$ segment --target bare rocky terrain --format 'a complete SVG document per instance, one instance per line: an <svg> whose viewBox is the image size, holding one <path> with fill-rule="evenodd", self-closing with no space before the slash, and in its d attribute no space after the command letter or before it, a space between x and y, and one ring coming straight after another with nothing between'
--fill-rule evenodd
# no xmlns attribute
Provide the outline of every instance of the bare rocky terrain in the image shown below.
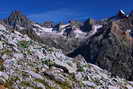
<svg viewBox="0 0 133 89"><path fill-rule="evenodd" d="M90 19L84 22L75 21L71 21L67 24L54 24L51 22L47 22L43 24L38 24L30 20L20 12L18 11L13 12L8 18L6 18L0 22L0 89L133 89L133 71L132 67L133 63L132 40L133 16L131 12L128 17L121 9L116 15L108 19L99 21Z"/></svg>

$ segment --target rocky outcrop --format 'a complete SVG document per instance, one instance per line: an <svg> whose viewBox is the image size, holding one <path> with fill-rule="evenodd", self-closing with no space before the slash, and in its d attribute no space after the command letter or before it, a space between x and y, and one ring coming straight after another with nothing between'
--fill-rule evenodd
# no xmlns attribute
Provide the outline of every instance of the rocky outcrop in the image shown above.
<svg viewBox="0 0 133 89"><path fill-rule="evenodd" d="M102 28L98 29L98 31L96 34L89 38L84 41L83 45L82 45L77 49L73 52L67 55L73 57L74 57L78 55L78 54L82 54L86 60L88 62L92 62L90 63L96 64L102 68L107 70L111 72L113 76L119 76L126 79L131 80L133 80L133 68L131 67L133 62L133 48L132 39L133 39L131 34L133 26L132 23L131 17L127 17L129 18L125 18L110 22L107 22L109 23L105 25L104 24Z"/></svg>
<svg viewBox="0 0 133 89"><path fill-rule="evenodd" d="M31 23L31 21L19 11L13 11L10 16L6 19L4 19L5 23L13 27L14 28L20 27L18 28L23 27L30 27Z"/></svg>
<svg viewBox="0 0 133 89"><path fill-rule="evenodd" d="M84 22L83 26L81 26L82 31L86 32L90 32L92 28L93 27L91 26L95 24L95 20L90 18L88 19Z"/></svg>

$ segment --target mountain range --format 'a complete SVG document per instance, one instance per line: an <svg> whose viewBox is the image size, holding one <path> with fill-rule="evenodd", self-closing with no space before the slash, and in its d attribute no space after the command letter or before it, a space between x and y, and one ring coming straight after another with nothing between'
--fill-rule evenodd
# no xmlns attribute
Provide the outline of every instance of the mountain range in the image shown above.
<svg viewBox="0 0 133 89"><path fill-rule="evenodd" d="M126 14L123 10L119 10L114 16L101 20L96 20L90 18L83 22L75 20L70 21L67 23L59 23L57 24L51 21L47 21L41 24L30 20L20 11L13 11L9 17L5 18L0 21L0 89L133 89L133 28L133 12Z"/></svg>

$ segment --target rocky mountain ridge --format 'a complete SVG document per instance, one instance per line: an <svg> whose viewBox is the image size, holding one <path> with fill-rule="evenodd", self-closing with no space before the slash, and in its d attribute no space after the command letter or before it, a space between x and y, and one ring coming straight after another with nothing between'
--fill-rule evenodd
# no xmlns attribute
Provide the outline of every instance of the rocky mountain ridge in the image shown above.
<svg viewBox="0 0 133 89"><path fill-rule="evenodd" d="M99 21L88 19L85 23L81 23L77 21L71 21L67 24L61 24L53 25L52 23L38 24L30 20L19 12L15 11L8 18L1 21L0 26L0 88L5 89L66 89L133 89L132 77L133 73L132 65L133 61L132 48L132 25L133 20L132 13L128 16L122 11L119 11L119 14L116 15L117 19L112 18L112 17L107 20Z"/></svg>

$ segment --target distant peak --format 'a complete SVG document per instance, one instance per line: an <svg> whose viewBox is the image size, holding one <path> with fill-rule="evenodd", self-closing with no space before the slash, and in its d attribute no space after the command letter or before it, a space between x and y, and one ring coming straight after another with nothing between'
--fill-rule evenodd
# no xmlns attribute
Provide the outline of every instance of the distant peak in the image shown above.
<svg viewBox="0 0 133 89"><path fill-rule="evenodd" d="M119 10L117 14L117 16L124 17L126 16L126 14L123 10Z"/></svg>
<svg viewBox="0 0 133 89"><path fill-rule="evenodd" d="M14 10L6 20L6 24L7 23L12 26L15 27L18 25L24 27L26 27L30 22L30 20L24 15L23 15L21 11L17 10L15 10L15 12Z"/></svg>
<svg viewBox="0 0 133 89"><path fill-rule="evenodd" d="M118 11L123 14L127 14L122 10Z"/></svg>
<svg viewBox="0 0 133 89"><path fill-rule="evenodd" d="M8 18L9 20L9 18L16 19L16 20L21 18L26 19L27 19L27 17L23 15L21 11L15 10L17 11L13 11Z"/></svg>
<svg viewBox="0 0 133 89"><path fill-rule="evenodd" d="M22 12L18 10L13 11L11 14L14 15L22 15Z"/></svg>

